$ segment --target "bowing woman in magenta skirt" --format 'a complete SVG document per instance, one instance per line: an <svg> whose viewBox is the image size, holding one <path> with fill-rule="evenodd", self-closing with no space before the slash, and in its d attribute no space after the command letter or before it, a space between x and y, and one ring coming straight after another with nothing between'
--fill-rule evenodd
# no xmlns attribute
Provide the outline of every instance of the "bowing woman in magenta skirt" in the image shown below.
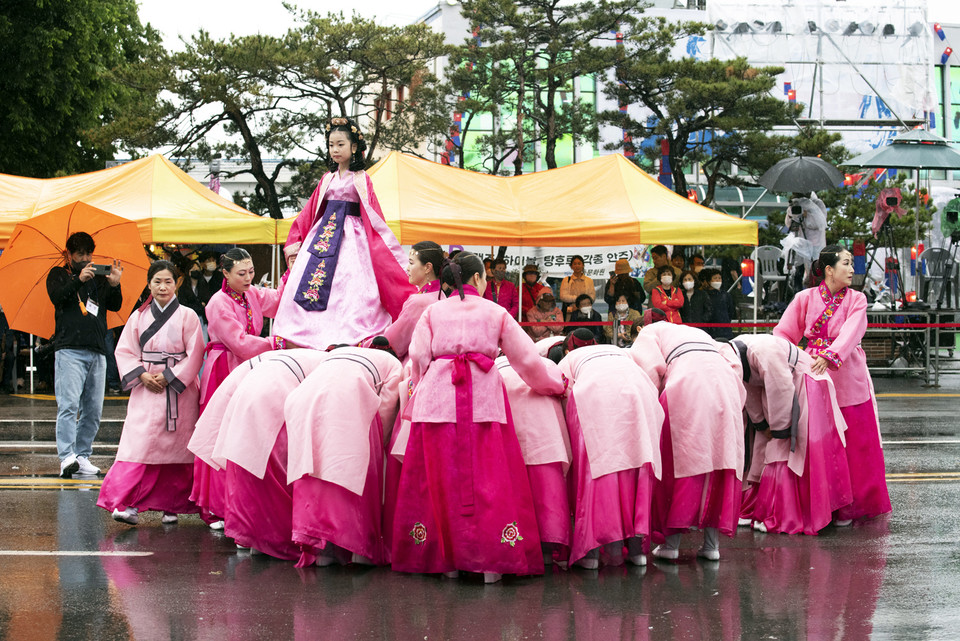
<svg viewBox="0 0 960 641"><path fill-rule="evenodd" d="M815 271L821 271L823 279L818 287L803 290L794 297L773 333L798 345L805 337L807 351L815 360L811 370L816 374L829 373L836 389L837 401L846 424L846 451L853 494L853 503L836 511L836 525L849 525L854 519L865 519L891 512L891 507L885 477L884 461L873 385L860 344L867 326L867 298L860 292L850 289L853 274L852 255L841 247L833 245L822 249Z"/></svg>

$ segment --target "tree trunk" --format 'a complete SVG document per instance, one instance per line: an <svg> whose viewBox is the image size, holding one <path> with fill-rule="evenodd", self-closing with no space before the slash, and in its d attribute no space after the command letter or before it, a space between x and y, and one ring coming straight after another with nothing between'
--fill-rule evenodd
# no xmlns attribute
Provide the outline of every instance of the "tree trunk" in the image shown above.
<svg viewBox="0 0 960 641"><path fill-rule="evenodd" d="M556 100L557 84L552 77L548 81L547 85L546 118L546 137L545 135L546 147L544 157L548 170L557 168L556 155L557 136L556 119Z"/></svg>
<svg viewBox="0 0 960 641"><path fill-rule="evenodd" d="M277 219L283 218L275 183L265 172L260 151L255 138L243 114L237 109L229 109L225 112L229 118L237 127L242 137L249 156L251 167L250 171L261 191L271 217Z"/></svg>

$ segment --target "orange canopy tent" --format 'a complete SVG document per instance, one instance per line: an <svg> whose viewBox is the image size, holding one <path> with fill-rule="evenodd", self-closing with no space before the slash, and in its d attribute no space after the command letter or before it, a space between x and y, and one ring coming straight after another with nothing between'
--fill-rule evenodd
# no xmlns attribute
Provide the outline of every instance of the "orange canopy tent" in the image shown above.
<svg viewBox="0 0 960 641"><path fill-rule="evenodd" d="M285 241L290 223L257 216L213 192L159 154L100 171L58 178L38 179L0 174L0 248L5 247L16 223L44 212L80 201L137 223L143 243L186 243L271 244Z"/></svg>
<svg viewBox="0 0 960 641"><path fill-rule="evenodd" d="M608 155L553 170L513 177L501 177L462 170L392 151L369 172L387 221L401 243L407 245L428 239L444 244L494 245L531 247L614 246L636 244L678 244L682 245L757 244L757 223L733 217L702 206L671 191L621 155Z"/></svg>

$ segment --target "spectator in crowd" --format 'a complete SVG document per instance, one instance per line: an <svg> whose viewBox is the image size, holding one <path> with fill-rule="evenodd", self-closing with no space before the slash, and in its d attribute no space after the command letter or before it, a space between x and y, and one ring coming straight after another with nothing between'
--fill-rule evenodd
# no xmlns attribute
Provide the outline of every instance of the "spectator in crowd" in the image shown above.
<svg viewBox="0 0 960 641"><path fill-rule="evenodd" d="M706 290L710 300L710 314L708 323L730 323L737 316L736 307L731 296L723 286L723 275L715 269L704 270L709 289ZM715 339L733 339L733 330L728 327L711 327L705 329Z"/></svg>
<svg viewBox="0 0 960 641"><path fill-rule="evenodd" d="M556 305L555 297L549 288L544 287L538 297L536 305L527 312L526 320L530 322L545 322L552 321L557 324L528 326L527 331L535 341L546 337L563 335L563 320L562 313Z"/></svg>
<svg viewBox="0 0 960 641"><path fill-rule="evenodd" d="M495 259L492 264L493 268L492 274L494 279L489 282L483 297L496 303L506 309L513 319L518 319L519 303L519 297L517 287L510 281L506 279L506 261L503 259Z"/></svg>
<svg viewBox="0 0 960 641"><path fill-rule="evenodd" d="M221 290L223 282L223 276L218 267L220 256L219 252L208 251L200 254L198 258L198 262L201 272L198 279L198 296L202 305L205 307L213 295ZM202 314L200 319L205 320L205 318Z"/></svg>
<svg viewBox="0 0 960 641"><path fill-rule="evenodd" d="M630 308L640 310L646 298L646 294L638 281L630 275L631 268L628 259L621 259L616 262L614 271L611 275L604 294L604 300L612 311L619 296L626 296Z"/></svg>
<svg viewBox="0 0 960 641"><path fill-rule="evenodd" d="M584 275L584 261L582 256L576 255L571 257L569 265L572 270L573 274L564 278L561 282L559 296L564 308L564 315L569 319L570 315L575 312L578 306L576 302L581 295L585 294L589 296L591 301L595 299L596 293L592 279Z"/></svg>
<svg viewBox="0 0 960 641"><path fill-rule="evenodd" d="M585 322L598 323L602 322L602 318L599 313L593 310L593 299L587 294L582 294L575 300L575 311L569 316L568 323L581 323ZM595 340L599 343L606 343L603 326L597 325L583 327L591 331L594 335ZM568 334L572 333L578 327L575 325L567 325L565 332Z"/></svg>
<svg viewBox="0 0 960 641"><path fill-rule="evenodd" d="M122 305L120 282L122 271L119 261L114 261L107 276L95 275L92 257L95 247L94 239L85 232L75 232L66 241L66 266L51 268L46 281L48 295L55 308L55 391L58 407L56 435L61 477L70 478L76 472L87 475L97 475L101 471L90 463L93 441L99 428L104 397L106 370L106 311L119 311Z"/></svg>
<svg viewBox="0 0 960 641"><path fill-rule="evenodd" d="M668 251L664 245L656 245L651 250L651 257L653 261L653 267L647 270L644 276L643 283L643 289L649 295L652 291L659 283L659 269L664 266L669 266L670 264ZM674 278L679 279L680 271L673 269Z"/></svg>
<svg viewBox="0 0 960 641"><path fill-rule="evenodd" d="M680 270L681 274L686 268L686 263L684 255L679 247L674 247L673 253L671 257L671 263L675 270Z"/></svg>
<svg viewBox="0 0 960 641"><path fill-rule="evenodd" d="M192 261L185 266L185 273L182 279L176 295L178 300L181 305L193 310L200 319L203 324L206 324L205 307L205 303L201 301L200 292L200 282L202 279L202 271L198 262Z"/></svg>
<svg viewBox="0 0 960 641"><path fill-rule="evenodd" d="M3 366L0 372L0 393L6 393L11 394L17 392L16 351L15 331L11 330L1 307L0 308L0 349L2 349Z"/></svg>
<svg viewBox="0 0 960 641"><path fill-rule="evenodd" d="M540 275L539 268L534 264L529 264L524 267L522 274L521 297L521 308L525 318L528 312L537 305L537 301L542 291L550 289L547 286L539 282Z"/></svg>
<svg viewBox="0 0 960 641"><path fill-rule="evenodd" d="M489 281L493 279L493 265L492 267L493 259L491 258L486 258L483 260L484 270L485 268L486 279ZM448 256L448 258L453 258Z"/></svg>
<svg viewBox="0 0 960 641"><path fill-rule="evenodd" d="M603 330L609 342L619 347L629 347L638 334L642 321L642 314L630 305L626 295L620 295L615 301L608 315L608 321L612 322L613 326L605 326Z"/></svg>
<svg viewBox="0 0 960 641"><path fill-rule="evenodd" d="M106 387L111 396L115 396L123 394L119 372L115 356L115 352L117 341L116 329L108 329L105 335L106 361ZM120 331L123 331L121 326Z"/></svg>
<svg viewBox="0 0 960 641"><path fill-rule="evenodd" d="M681 324L680 310L684 303L684 297L679 288L674 285L674 269L670 264L665 264L658 269L658 277L659 285L653 288L651 295L651 306L665 311L667 322Z"/></svg>
<svg viewBox="0 0 960 641"><path fill-rule="evenodd" d="M708 323L711 316L710 302L709 295L699 287L696 276L691 271L684 271L681 277L681 290L683 294L684 302L681 312L682 323L689 324Z"/></svg>
<svg viewBox="0 0 960 641"><path fill-rule="evenodd" d="M697 253L691 256L690 263L690 269L694 274L699 275L703 268L705 264L704 258L701 254Z"/></svg>

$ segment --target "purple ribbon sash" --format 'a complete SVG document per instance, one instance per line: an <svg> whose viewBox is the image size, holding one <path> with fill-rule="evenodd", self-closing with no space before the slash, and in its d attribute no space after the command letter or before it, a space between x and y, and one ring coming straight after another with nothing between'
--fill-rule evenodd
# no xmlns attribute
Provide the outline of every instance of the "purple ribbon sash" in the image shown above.
<svg viewBox="0 0 960 641"><path fill-rule="evenodd" d="M360 203L330 199L327 204L315 234L305 246L308 257L306 268L297 287L294 299L305 311L322 311L326 310L334 278L346 216L360 216Z"/></svg>

